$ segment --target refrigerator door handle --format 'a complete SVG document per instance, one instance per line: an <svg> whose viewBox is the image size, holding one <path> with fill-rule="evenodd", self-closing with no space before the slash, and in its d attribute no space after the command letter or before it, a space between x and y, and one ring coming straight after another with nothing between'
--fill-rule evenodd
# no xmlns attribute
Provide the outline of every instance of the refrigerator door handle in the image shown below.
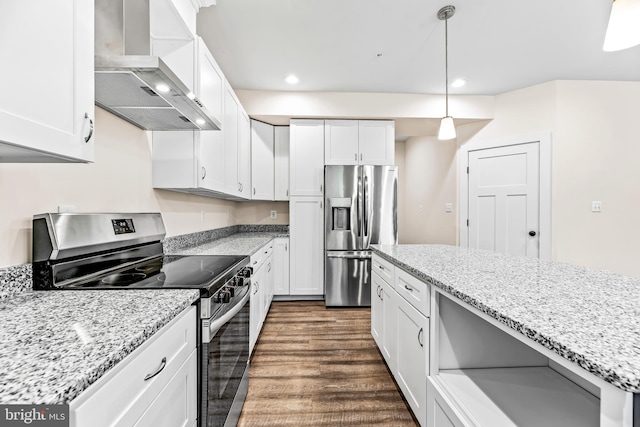
<svg viewBox="0 0 640 427"><path fill-rule="evenodd" d="M356 228L357 237L361 237L361 223L362 213L361 198L358 190L358 193L356 199L356 213L357 217ZM359 189L362 188L361 183L362 179L359 175L358 178L358 186L357 188Z"/></svg>
<svg viewBox="0 0 640 427"><path fill-rule="evenodd" d="M367 201L368 179L368 175L365 175L364 179L363 194L363 204L364 208L363 210L364 230L363 234L365 237L369 235L368 231L368 206ZM365 248L364 245L363 248Z"/></svg>

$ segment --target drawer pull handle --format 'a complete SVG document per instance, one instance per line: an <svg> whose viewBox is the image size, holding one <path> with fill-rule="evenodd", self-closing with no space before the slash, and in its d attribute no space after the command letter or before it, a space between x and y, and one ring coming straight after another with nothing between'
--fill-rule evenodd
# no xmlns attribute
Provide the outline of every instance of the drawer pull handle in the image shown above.
<svg viewBox="0 0 640 427"><path fill-rule="evenodd" d="M382 270L384 270L384 266L380 265L378 265L378 268Z"/></svg>
<svg viewBox="0 0 640 427"><path fill-rule="evenodd" d="M414 289L408 285L406 284L404 285L405 289L406 289L411 292L413 292Z"/></svg>
<svg viewBox="0 0 640 427"><path fill-rule="evenodd" d="M423 328L420 328L419 332L418 333L418 342L421 348L422 346L423 348L423 342L421 340L421 336L423 333Z"/></svg>
<svg viewBox="0 0 640 427"><path fill-rule="evenodd" d="M154 373L148 374L145 376L144 381L150 380L152 378L156 376L161 373L164 369L166 365L167 360L166 357L163 357L161 361L161 364L159 368Z"/></svg>

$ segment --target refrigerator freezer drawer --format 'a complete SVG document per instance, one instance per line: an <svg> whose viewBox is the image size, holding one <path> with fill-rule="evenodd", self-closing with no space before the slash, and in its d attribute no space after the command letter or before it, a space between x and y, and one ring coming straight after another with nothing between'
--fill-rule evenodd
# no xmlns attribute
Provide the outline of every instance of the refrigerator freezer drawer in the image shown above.
<svg viewBox="0 0 640 427"><path fill-rule="evenodd" d="M347 307L370 307L371 303L371 281L370 277L371 271L371 259L368 252L353 252L349 253L341 252L334 253L328 252L325 261L325 303L327 307L333 306L336 307L342 306Z"/></svg>

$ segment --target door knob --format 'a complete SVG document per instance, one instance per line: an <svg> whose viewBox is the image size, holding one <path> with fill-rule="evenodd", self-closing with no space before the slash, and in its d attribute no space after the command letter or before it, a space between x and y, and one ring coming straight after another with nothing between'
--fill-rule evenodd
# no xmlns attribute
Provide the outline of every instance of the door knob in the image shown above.
<svg viewBox="0 0 640 427"><path fill-rule="evenodd" d="M529 231L528 235L532 237L536 236L536 232L534 231Z"/></svg>

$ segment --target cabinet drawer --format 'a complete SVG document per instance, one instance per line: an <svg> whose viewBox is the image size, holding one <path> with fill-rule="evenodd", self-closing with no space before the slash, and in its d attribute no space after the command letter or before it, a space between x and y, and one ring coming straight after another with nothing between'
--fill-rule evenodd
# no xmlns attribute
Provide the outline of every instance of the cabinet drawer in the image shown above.
<svg viewBox="0 0 640 427"><path fill-rule="evenodd" d="M424 315L428 318L430 315L430 290L428 284L416 278L403 270L397 268L395 271L395 287L396 291Z"/></svg>
<svg viewBox="0 0 640 427"><path fill-rule="evenodd" d="M250 258L250 266L253 268L254 272L261 267L261 266L266 260L273 252L273 239L266 244L255 252Z"/></svg>
<svg viewBox="0 0 640 427"><path fill-rule="evenodd" d="M70 427L124 425L133 425L178 371L196 347L196 308L192 306L163 328L91 386L70 404L71 414ZM163 369L155 376L145 381L145 376L159 370L163 364L162 359L166 358Z"/></svg>
<svg viewBox="0 0 640 427"><path fill-rule="evenodd" d="M384 259L374 254L372 258L372 270L376 272L386 281L390 284L394 284L394 267L391 263Z"/></svg>

